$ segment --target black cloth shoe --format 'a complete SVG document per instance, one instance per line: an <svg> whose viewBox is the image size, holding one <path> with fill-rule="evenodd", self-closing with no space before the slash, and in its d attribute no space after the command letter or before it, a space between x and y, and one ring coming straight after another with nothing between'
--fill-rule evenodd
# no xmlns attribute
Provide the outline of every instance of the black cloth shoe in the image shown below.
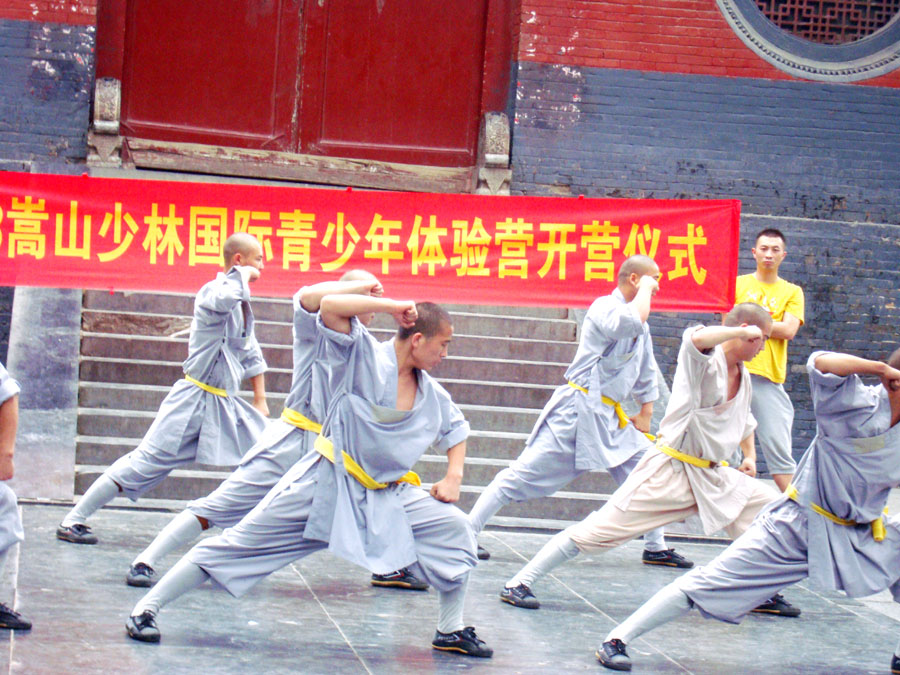
<svg viewBox="0 0 900 675"><path fill-rule="evenodd" d="M19 630L30 630L32 627L32 622L25 618L20 614L2 603L0 603L0 628L4 629Z"/></svg>
<svg viewBox="0 0 900 675"><path fill-rule="evenodd" d="M630 671L632 667L631 661L626 652L626 647L625 643L618 639L605 642L596 650L595 655L599 662L607 668L620 671Z"/></svg>
<svg viewBox="0 0 900 675"><path fill-rule="evenodd" d="M484 548L479 544L477 547L477 558L480 560L488 560L491 558L491 554L488 550Z"/></svg>
<svg viewBox="0 0 900 675"><path fill-rule="evenodd" d="M892 655L891 666L891 671L892 675L900 675L900 658L896 655Z"/></svg>
<svg viewBox="0 0 900 675"><path fill-rule="evenodd" d="M535 610L540 608L540 603L529 588L522 584L512 588L504 588L500 593L500 597L502 601L518 607Z"/></svg>
<svg viewBox="0 0 900 675"><path fill-rule="evenodd" d="M777 594L766 602L750 611L756 613L761 613L778 615L788 617L799 617L802 611L788 602L784 598L781 594Z"/></svg>
<svg viewBox="0 0 900 675"><path fill-rule="evenodd" d="M126 623L126 631L129 637L135 640L155 643L160 641L161 636L156 624L156 615L152 612L148 610L137 616L130 616Z"/></svg>
<svg viewBox="0 0 900 675"><path fill-rule="evenodd" d="M432 644L433 648L442 651L452 651L475 657L490 658L494 651L483 641L477 637L474 627L469 626L461 630L450 633L443 633L436 631Z"/></svg>
<svg viewBox="0 0 900 675"><path fill-rule="evenodd" d="M154 584L155 571L152 567L139 561L137 564L131 566L126 576L126 581L127 585L135 587L150 587Z"/></svg>
<svg viewBox="0 0 900 675"><path fill-rule="evenodd" d="M694 563L675 552L675 549L671 549L655 552L644 549L642 556L642 563L650 565L657 565L666 566L684 569L689 569L693 567Z"/></svg>
<svg viewBox="0 0 900 675"><path fill-rule="evenodd" d="M97 544L98 538L93 534L89 526L82 524L75 524L69 527L59 526L56 531L56 535L57 539L73 543L90 545Z"/></svg>
<svg viewBox="0 0 900 675"><path fill-rule="evenodd" d="M424 591L429 588L429 584L419 579L410 572L409 568L404 568L385 575L373 574L371 580L371 584L375 586L398 588L410 590Z"/></svg>

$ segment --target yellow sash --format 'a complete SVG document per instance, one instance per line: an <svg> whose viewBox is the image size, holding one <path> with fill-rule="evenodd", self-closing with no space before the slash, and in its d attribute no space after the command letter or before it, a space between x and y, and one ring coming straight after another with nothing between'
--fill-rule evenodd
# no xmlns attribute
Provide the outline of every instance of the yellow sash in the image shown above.
<svg viewBox="0 0 900 675"><path fill-rule="evenodd" d="M341 451L345 470L362 485L368 489L376 490L388 488L389 484L376 481L357 463L345 451ZM314 449L331 462L334 463L334 447L332 441L320 434L315 440ZM421 480L415 472L410 471L395 482L406 482L416 486L421 486Z"/></svg>
<svg viewBox="0 0 900 675"><path fill-rule="evenodd" d="M854 520L841 518L833 514L817 504L810 502L809 506L813 511L837 524L844 526L855 526L861 524ZM870 523L873 539L880 542L884 540L886 533L883 516L881 516ZM800 504L798 491L793 484L789 484L784 493L794 501ZM889 511L885 506L884 512L885 514Z"/></svg>
<svg viewBox="0 0 900 675"><path fill-rule="evenodd" d="M311 420L295 410L285 407L282 411L280 418L283 421L300 429L321 433L322 425Z"/></svg>
<svg viewBox="0 0 900 675"><path fill-rule="evenodd" d="M227 397L228 395L226 390L209 385L198 380L185 373L184 374L184 379L205 391L221 397Z"/></svg>
<svg viewBox="0 0 900 675"><path fill-rule="evenodd" d="M623 428L627 426L630 421L630 419L625 412L620 403L606 396L601 396L601 399L604 404L612 406L614 409L619 421L619 428ZM588 389L572 381L568 381L568 385L586 394L589 393Z"/></svg>
<svg viewBox="0 0 900 675"><path fill-rule="evenodd" d="M703 468L714 468L717 466L729 466L728 461L717 462L688 455L670 447L659 444L655 447L660 451L669 456L682 462Z"/></svg>

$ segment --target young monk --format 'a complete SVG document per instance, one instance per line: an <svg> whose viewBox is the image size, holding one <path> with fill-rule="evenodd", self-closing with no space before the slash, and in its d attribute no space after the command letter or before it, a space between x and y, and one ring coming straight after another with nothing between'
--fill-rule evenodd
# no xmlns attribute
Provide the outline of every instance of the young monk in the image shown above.
<svg viewBox="0 0 900 675"><path fill-rule="evenodd" d="M770 485L752 479L756 474L753 435L755 421L750 413L750 377L743 364L761 350L772 324L771 315L758 305L747 303L736 305L724 318L721 326L697 326L685 330L666 414L661 422L656 446L647 452L622 485L602 508L552 538L519 573L506 584L508 588L521 584L527 587L579 552L605 551L620 545L652 529L698 514L707 535L724 528L733 538L746 530L757 513L779 495ZM739 445L744 457L738 469L727 466L726 460Z"/></svg>
<svg viewBox="0 0 900 675"><path fill-rule="evenodd" d="M315 325L321 300L325 295L349 293L380 296L383 292L380 282L370 273L354 269L337 281L328 281L300 288L293 298L293 370L291 386L280 419L271 423L256 443L242 459L238 469L207 497L193 501L160 532L150 545L135 558L126 576L127 585L149 588L155 580L155 567L162 558L177 548L191 542L212 525L223 528L235 525L262 499L292 465L307 453L321 428L320 420L325 418L325 402L321 384L322 375L316 372L317 359L324 346ZM360 323L367 327L374 314L359 316Z"/></svg>
<svg viewBox="0 0 900 675"><path fill-rule="evenodd" d="M237 597L260 579L294 561L323 548L382 575L408 566L440 592L440 615L432 647L479 657L491 657L492 651L462 619L468 573L476 563L474 535L463 512L451 504L459 499L468 425L446 391L426 374L444 358L453 333L449 315L436 305L347 295L322 298L318 327L328 339L327 364L330 370L328 411L314 449L290 469L260 504L235 526L195 546L135 607L125 627L133 639L155 642L161 638L155 619L161 607L210 578ZM447 475L427 492L413 485L419 480L409 469L432 446L448 453ZM394 340L379 345L354 317L369 311L390 312L401 326Z"/></svg>
<svg viewBox="0 0 900 675"><path fill-rule="evenodd" d="M624 622L612 630L596 654L601 663L612 670L631 670L631 663L625 647L637 637L696 608L705 616L736 624L762 600L807 577L818 588L844 591L850 597L868 596L889 587L896 602L900 600L900 518L883 519L883 512L891 489L900 486L900 349L884 363L839 353L815 352L809 357L807 367L817 427L816 436L800 462L793 480L782 497L767 508L743 535L706 566L698 568L662 589ZM900 643L891 661L891 672L900 673ZM867 386L859 376L879 377L881 385ZM840 653L835 664L847 665Z"/></svg>
<svg viewBox="0 0 900 675"><path fill-rule="evenodd" d="M651 257L635 254L622 262L617 275L617 287L611 294L595 299L585 316L578 350L565 375L567 383L558 387L540 415L522 453L511 466L498 473L476 502L470 513L470 521L477 534L489 520L503 505L551 495L587 471L607 470L620 485L652 444L644 433L649 432L654 402L658 397L657 369L648 323L652 299L658 291L659 268ZM648 564L689 568L694 564L666 546L662 528L646 533L643 561ZM503 601L525 608L538 609L539 601L526 586L518 586L501 591ZM622 410L621 401L634 400L641 405L640 413L629 419Z"/></svg>
<svg viewBox="0 0 900 675"><path fill-rule="evenodd" d="M223 252L226 271L200 289L195 300L188 349L188 359L183 363L184 378L177 382L161 404L157 417L137 448L117 460L96 480L62 521L56 532L57 539L78 544L96 544L98 540L86 523L92 514L121 493L134 501L162 481L177 467L194 462L224 466L235 466L266 426L268 409L265 398L264 375L266 364L255 336L249 284L259 278L264 265L262 250L257 238L245 233L236 233L227 238ZM236 395L243 379L251 379L255 400L252 406Z"/></svg>

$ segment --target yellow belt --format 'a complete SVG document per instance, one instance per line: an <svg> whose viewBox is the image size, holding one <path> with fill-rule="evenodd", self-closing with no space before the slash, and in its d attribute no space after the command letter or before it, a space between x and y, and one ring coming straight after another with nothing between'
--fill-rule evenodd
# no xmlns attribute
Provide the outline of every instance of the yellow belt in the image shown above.
<svg viewBox="0 0 900 675"><path fill-rule="evenodd" d="M228 395L226 390L209 385L198 380L185 373L184 374L184 379L205 391L221 397L227 397Z"/></svg>
<svg viewBox="0 0 900 675"><path fill-rule="evenodd" d="M362 485L368 489L377 490L388 488L389 484L376 481L357 463L345 451L341 451L345 470ZM331 462L334 463L334 447L332 441L320 434L315 440L314 449ZM421 481L416 472L410 471L395 482L406 482L416 486L421 486Z"/></svg>
<svg viewBox="0 0 900 675"><path fill-rule="evenodd" d="M298 428L305 430L312 431L316 433L321 433L322 425L311 420L295 410L285 407L282 411L280 418L281 420Z"/></svg>
<svg viewBox="0 0 900 675"><path fill-rule="evenodd" d="M659 444L655 447L660 451L677 460L696 466L703 468L714 468L718 466L729 466L727 461L716 462L711 460L691 456L673 448Z"/></svg>
<svg viewBox="0 0 900 675"><path fill-rule="evenodd" d="M817 504L810 502L809 506L813 511L837 524L844 526L854 526L862 524L854 520L841 518L833 514ZM884 540L886 533L883 516L878 516L880 517L870 522L873 539L880 542ZM798 491L793 484L789 484L784 493L791 499L800 504ZM883 513L887 513L888 510L886 506Z"/></svg>
<svg viewBox="0 0 900 675"><path fill-rule="evenodd" d="M623 428L627 426L630 421L630 419L625 412L620 403L606 396L601 396L602 402L613 407L619 420L619 428ZM572 381L568 381L568 385L586 394L590 392L588 389Z"/></svg>

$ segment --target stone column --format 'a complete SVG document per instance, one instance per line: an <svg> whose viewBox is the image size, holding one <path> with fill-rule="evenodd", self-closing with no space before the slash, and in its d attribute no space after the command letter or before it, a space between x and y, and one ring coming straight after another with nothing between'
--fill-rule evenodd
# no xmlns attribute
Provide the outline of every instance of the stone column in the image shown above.
<svg viewBox="0 0 900 675"><path fill-rule="evenodd" d="M22 390L19 399L19 424L15 457L16 473L11 485L19 497L69 500L73 499L77 417L80 332L82 291L18 287L14 294L7 367L10 373L21 384Z"/></svg>

